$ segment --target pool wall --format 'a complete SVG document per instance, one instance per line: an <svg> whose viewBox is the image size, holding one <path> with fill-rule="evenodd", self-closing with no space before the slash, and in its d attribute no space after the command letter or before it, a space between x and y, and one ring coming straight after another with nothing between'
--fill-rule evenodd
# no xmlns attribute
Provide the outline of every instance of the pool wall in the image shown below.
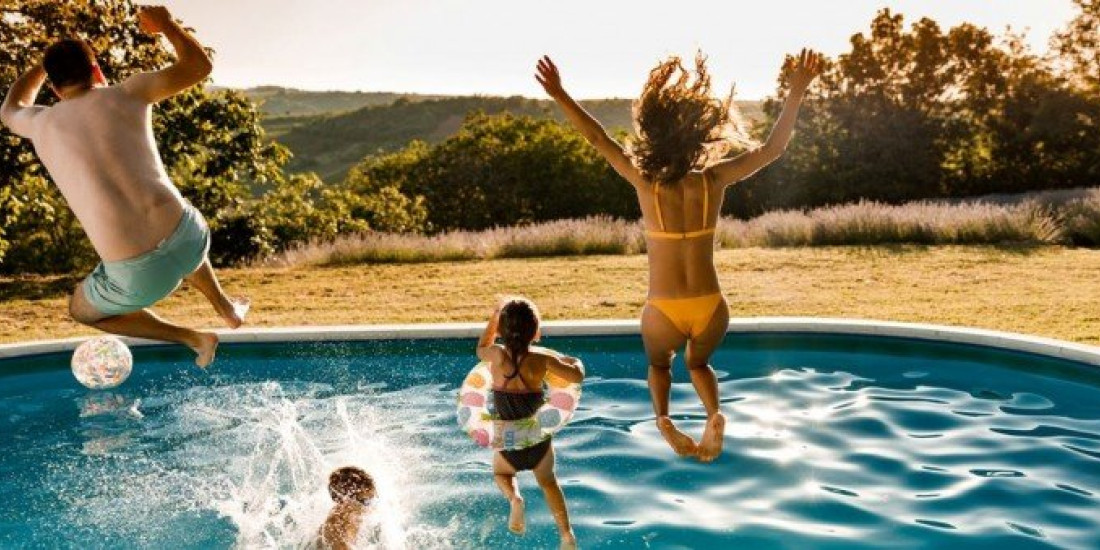
<svg viewBox="0 0 1100 550"><path fill-rule="evenodd" d="M733 333L804 333L877 336L966 344L1023 352L1063 359L1100 367L1100 347L1074 343L1055 339L983 329L923 324L833 318L788 317L731 318L728 330ZM484 328L483 323L449 323L439 324L309 326L269 328L252 328L217 331L223 343L252 343L302 341L348 341L398 339L451 339L476 338ZM599 320L595 321L551 321L544 323L543 333L550 336L633 335L641 333L638 320ZM71 338L0 345L0 359L70 351L88 337ZM131 346L163 345L163 342L123 338Z"/></svg>

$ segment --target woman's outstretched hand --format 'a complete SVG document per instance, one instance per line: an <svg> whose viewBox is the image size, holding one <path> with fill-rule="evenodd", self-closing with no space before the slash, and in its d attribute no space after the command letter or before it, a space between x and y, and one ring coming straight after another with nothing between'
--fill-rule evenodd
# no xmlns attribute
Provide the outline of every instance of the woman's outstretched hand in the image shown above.
<svg viewBox="0 0 1100 550"><path fill-rule="evenodd" d="M562 87L560 75L556 66L548 56L544 56L537 62L537 71L535 78L551 98L557 99L565 94L564 88Z"/></svg>
<svg viewBox="0 0 1100 550"><path fill-rule="evenodd" d="M807 49L803 49L796 60L795 65L791 73L789 81L791 89L801 92L806 90L810 85L822 72L824 65L824 58L820 53Z"/></svg>

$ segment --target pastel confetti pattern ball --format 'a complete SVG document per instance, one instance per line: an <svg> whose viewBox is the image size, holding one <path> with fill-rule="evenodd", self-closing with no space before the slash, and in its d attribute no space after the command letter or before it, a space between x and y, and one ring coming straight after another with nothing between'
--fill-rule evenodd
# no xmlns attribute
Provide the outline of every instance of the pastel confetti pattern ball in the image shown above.
<svg viewBox="0 0 1100 550"><path fill-rule="evenodd" d="M489 362L483 362L476 364L465 378L458 394L457 420L461 429L471 437L477 445L498 450L516 450L533 446L548 438L570 421L577 407L581 394L581 385L550 375L545 378L545 400L543 405L532 417L508 421L497 418L488 408L491 398L491 375Z"/></svg>
<svg viewBox="0 0 1100 550"><path fill-rule="evenodd" d="M119 338L112 336L102 336L85 341L79 345L73 354L71 362L72 371L78 382L91 389L107 389L116 387L122 384L131 374L133 361L132 354L126 345Z"/></svg>

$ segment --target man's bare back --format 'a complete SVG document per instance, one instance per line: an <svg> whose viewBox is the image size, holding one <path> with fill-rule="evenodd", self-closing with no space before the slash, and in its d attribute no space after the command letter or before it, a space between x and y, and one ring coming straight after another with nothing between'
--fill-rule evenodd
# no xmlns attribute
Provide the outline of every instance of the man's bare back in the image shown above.
<svg viewBox="0 0 1100 550"><path fill-rule="evenodd" d="M95 87L40 111L30 121L28 136L33 140L36 152L82 225L96 251L104 261L117 261L138 256L153 249L176 228L183 210L183 200L169 178L160 159L153 136L151 120L151 105L127 89L128 80L120 85Z"/></svg>

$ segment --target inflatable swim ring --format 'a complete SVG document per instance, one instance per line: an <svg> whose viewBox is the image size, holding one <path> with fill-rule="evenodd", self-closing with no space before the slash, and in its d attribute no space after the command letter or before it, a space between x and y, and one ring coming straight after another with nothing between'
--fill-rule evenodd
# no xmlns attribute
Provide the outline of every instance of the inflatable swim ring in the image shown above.
<svg viewBox="0 0 1100 550"><path fill-rule="evenodd" d="M532 417L509 421L499 419L491 408L492 377L489 362L479 362L467 375L459 391L457 414L458 424L479 446L499 450L519 450L538 444L551 436L570 421L578 405L581 394L581 384L566 381L547 372L545 380L545 401Z"/></svg>

